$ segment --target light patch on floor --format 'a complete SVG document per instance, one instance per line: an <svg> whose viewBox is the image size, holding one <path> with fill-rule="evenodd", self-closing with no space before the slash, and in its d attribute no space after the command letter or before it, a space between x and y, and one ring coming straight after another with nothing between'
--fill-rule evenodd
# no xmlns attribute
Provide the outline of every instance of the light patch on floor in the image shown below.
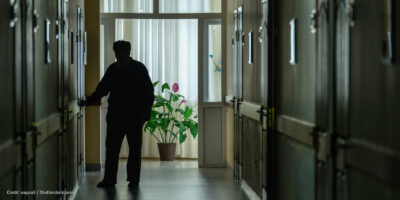
<svg viewBox="0 0 400 200"><path fill-rule="evenodd" d="M106 200L110 199L123 200L133 199L154 200L167 200L171 199L176 200L223 200L227 199L238 200L247 199L239 184L235 182L227 168L198 168L198 162L195 160L177 160L170 162L162 162L155 160L142 160L141 180L139 189L133 190L128 189L126 179L126 160L120 160L117 184L114 189L107 189L97 188L96 184L103 179L103 172L87 172L83 181L80 185L79 190L76 196L77 200L87 200L94 199L99 200L103 199Z"/></svg>

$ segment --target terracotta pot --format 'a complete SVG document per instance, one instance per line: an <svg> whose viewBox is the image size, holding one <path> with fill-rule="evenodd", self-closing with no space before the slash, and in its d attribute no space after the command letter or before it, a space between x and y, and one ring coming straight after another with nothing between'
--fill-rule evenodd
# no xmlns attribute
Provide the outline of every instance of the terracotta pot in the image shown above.
<svg viewBox="0 0 400 200"><path fill-rule="evenodd" d="M176 147L176 143L169 144L159 143L158 144L158 148L160 156L160 160L163 161L173 161L175 157Z"/></svg>

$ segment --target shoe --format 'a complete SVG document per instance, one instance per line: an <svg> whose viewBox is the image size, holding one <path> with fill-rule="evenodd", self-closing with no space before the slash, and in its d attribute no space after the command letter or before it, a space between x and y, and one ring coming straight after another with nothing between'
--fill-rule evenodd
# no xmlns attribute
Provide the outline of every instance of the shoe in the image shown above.
<svg viewBox="0 0 400 200"><path fill-rule="evenodd" d="M104 188L115 187L115 183L105 182L106 181L102 181L98 183L97 186L97 187Z"/></svg>
<svg viewBox="0 0 400 200"><path fill-rule="evenodd" d="M134 189L139 187L139 184L134 182L130 182L128 185L129 188Z"/></svg>

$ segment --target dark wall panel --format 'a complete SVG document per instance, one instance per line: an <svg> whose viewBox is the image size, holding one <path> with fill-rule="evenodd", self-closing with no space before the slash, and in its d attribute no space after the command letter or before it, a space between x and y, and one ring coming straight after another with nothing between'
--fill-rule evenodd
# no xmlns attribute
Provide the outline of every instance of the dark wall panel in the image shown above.
<svg viewBox="0 0 400 200"><path fill-rule="evenodd" d="M284 200L290 200L294 199L299 200L311 200L315 199L315 154L313 150L304 145L297 143L293 142L293 140L285 136L281 135L277 135L277 139L276 144L277 148L276 165L276 175L278 178L276 183L277 185L277 199Z"/></svg>
<svg viewBox="0 0 400 200"><path fill-rule="evenodd" d="M72 190L77 180L77 158L78 160L77 151L77 127L77 119L76 117L69 121L67 133L67 154L66 152L67 158L67 185L67 189Z"/></svg>
<svg viewBox="0 0 400 200"><path fill-rule="evenodd" d="M261 131L259 122L243 115L243 178L250 187L261 197L261 163L260 165L261 159L261 150L260 141L261 135L260 131Z"/></svg>
<svg viewBox="0 0 400 200"><path fill-rule="evenodd" d="M59 190L59 151L58 153L59 145L58 134L54 134L54 135L50 137L45 141L36 149L35 166L35 175L36 179L35 182L35 186L36 190L44 190L55 191ZM35 199L58 199L57 195L38 195Z"/></svg>

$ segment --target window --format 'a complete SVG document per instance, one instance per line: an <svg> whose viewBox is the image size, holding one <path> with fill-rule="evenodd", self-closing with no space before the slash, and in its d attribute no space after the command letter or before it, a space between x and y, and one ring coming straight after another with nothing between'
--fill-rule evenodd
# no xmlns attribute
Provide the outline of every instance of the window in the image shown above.
<svg viewBox="0 0 400 200"><path fill-rule="evenodd" d="M159 3L159 7L160 13L220 13L221 11L221 0L160 0Z"/></svg>
<svg viewBox="0 0 400 200"><path fill-rule="evenodd" d="M100 0L100 12L103 13L152 13L153 11L153 1L151 0Z"/></svg>
<svg viewBox="0 0 400 200"><path fill-rule="evenodd" d="M222 78L221 74L223 69L222 66L223 66L221 52L222 51L221 46L221 25L219 20L208 20L206 23L205 35L206 37L206 58L204 72L204 102L222 102L221 93L221 78Z"/></svg>

